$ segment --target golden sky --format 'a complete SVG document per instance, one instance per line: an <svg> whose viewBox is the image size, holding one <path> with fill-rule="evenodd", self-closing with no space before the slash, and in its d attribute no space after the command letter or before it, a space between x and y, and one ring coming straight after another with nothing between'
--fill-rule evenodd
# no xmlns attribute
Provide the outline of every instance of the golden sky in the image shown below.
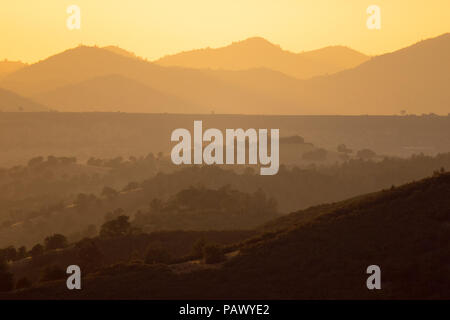
<svg viewBox="0 0 450 320"><path fill-rule="evenodd" d="M367 54L378 54L395 50L425 39L450 31L450 0L275 0L69 0L44 0L40 1L20 0L6 0L1 3L0 18L0 59L21 60L27 62L34 62L82 43L88 45L116 45L132 51L138 55L153 60L164 55L197 48L223 46L232 42L255 36L263 37L287 50L296 52L315 49L330 45L346 45ZM70 30L66 26L67 15L66 10L71 3L81 7L81 30ZM370 30L366 27L367 7L374 4L381 8L381 30Z"/></svg>

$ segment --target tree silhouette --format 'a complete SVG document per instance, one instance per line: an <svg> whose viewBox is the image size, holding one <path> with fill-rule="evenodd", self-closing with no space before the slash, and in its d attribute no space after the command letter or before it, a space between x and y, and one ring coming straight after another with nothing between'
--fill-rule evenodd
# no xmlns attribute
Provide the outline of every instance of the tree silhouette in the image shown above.
<svg viewBox="0 0 450 320"><path fill-rule="evenodd" d="M45 250L49 250L60 249L64 248L68 246L68 242L66 237L64 235L60 234L55 234L51 236L45 238Z"/></svg>
<svg viewBox="0 0 450 320"><path fill-rule="evenodd" d="M131 226L129 222L129 217L124 215L122 215L116 218L116 219L105 222L101 227L100 233L100 237L105 238L112 238L126 235L130 234L131 230Z"/></svg>
<svg viewBox="0 0 450 320"><path fill-rule="evenodd" d="M204 246L203 253L204 262L207 264L214 264L219 263L225 261L226 258L223 252L222 248L221 248L217 245L213 244L209 244L209 245Z"/></svg>
<svg viewBox="0 0 450 320"><path fill-rule="evenodd" d="M35 247L34 245L30 251L30 254L32 258L35 258L42 255L44 252L44 247L40 244L36 244Z"/></svg>

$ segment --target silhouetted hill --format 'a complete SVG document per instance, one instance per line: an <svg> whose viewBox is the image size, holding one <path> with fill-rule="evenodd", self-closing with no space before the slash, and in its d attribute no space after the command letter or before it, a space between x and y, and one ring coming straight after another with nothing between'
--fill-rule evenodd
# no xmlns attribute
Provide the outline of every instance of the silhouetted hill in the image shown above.
<svg viewBox="0 0 450 320"><path fill-rule="evenodd" d="M162 113L166 112L177 113L185 113L199 111L199 108L178 98L168 95L162 93L138 82L119 75L108 75L89 79L72 85L68 85L51 91L42 93L36 96L36 100L61 111L83 112L88 111L104 112L113 111L123 111L137 113Z"/></svg>
<svg viewBox="0 0 450 320"><path fill-rule="evenodd" d="M300 106L307 106L311 110L317 110L317 113L335 113L362 114L366 113L385 114L397 113L404 109L409 113L427 113L431 112L443 114L449 113L450 95L448 88L450 77L450 36L448 33L441 36L423 41L409 47L387 54L376 57L353 69L344 71L327 77L320 77L304 82L299 90L299 109L304 109Z"/></svg>
<svg viewBox="0 0 450 320"><path fill-rule="evenodd" d="M236 71L222 70L189 69L178 67L163 67L156 64L114 53L109 50L92 47L79 47L64 52L10 74L0 81L0 86L28 97L34 98L45 92L54 91L64 86L71 85L94 78L115 74L131 79L169 96L174 96L186 102L200 107L187 112L215 113L262 114L397 114L403 109L407 113L430 113L449 114L450 93L447 89L450 71L450 34L445 34L439 37L427 40L395 52L376 57L352 69L339 72L332 75L316 77L306 80L299 80L279 72L263 68ZM329 48L317 56L328 56L328 51L333 52L341 49ZM133 91L137 96L144 94ZM116 107L112 106L110 111L115 111ZM264 46L274 46L263 42Z"/></svg>
<svg viewBox="0 0 450 320"><path fill-rule="evenodd" d="M421 181L336 203L315 207L295 213L272 223L273 230L234 246L229 246L227 250L239 250L236 257L231 256L226 264L212 269L182 274L174 274L171 267L131 264L112 267L86 277L83 282L83 290L67 291L64 281L48 283L36 288L3 297L26 298L138 298L142 299L161 298L196 299L200 298L303 299L364 299L448 299L450 280L450 240L448 231L450 219L450 173L441 173ZM366 285L366 270L369 265L378 265L381 269L381 290L367 290Z"/></svg>
<svg viewBox="0 0 450 320"><path fill-rule="evenodd" d="M106 46L101 48L123 56L133 58L138 58L134 53L121 48L117 46L109 45L111 46Z"/></svg>
<svg viewBox="0 0 450 320"><path fill-rule="evenodd" d="M199 70L186 69L174 67L163 67L138 59L126 57L101 48L80 46L53 56L45 60L29 66L9 75L0 82L0 86L33 98L44 92L55 90L64 86L75 84L93 78L116 74L120 75L139 82L163 93L175 96L195 105L203 106L202 113L209 113L213 110L224 113L240 113L244 112L255 113L261 110L267 110L271 107L274 112L278 107L277 100L250 91L235 84L218 79L212 74Z"/></svg>
<svg viewBox="0 0 450 320"><path fill-rule="evenodd" d="M328 47L312 51L299 53L294 53L284 50L280 46L275 45L264 39L259 37L254 37L239 42L235 42L228 46L215 49L209 48L189 51L163 57L154 62L163 66L176 66L192 68L210 69L243 70L257 68L265 68L275 70L300 79L305 79L315 76L333 73L357 66L363 62L367 61L369 57L349 48L341 46Z"/></svg>
<svg viewBox="0 0 450 320"><path fill-rule="evenodd" d="M49 109L29 99L23 97L10 91L6 90L0 88L0 112L19 112L23 111L28 112L34 112L49 111Z"/></svg>

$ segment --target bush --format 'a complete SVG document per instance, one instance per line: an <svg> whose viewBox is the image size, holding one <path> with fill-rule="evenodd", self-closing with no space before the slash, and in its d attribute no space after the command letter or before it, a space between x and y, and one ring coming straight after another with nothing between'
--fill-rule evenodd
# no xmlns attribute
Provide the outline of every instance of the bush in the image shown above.
<svg viewBox="0 0 450 320"><path fill-rule="evenodd" d="M204 262L207 264L213 264L222 262L226 260L226 258L223 252L222 248L221 248L217 245L211 244L213 245L205 245L203 249L203 254Z"/></svg>
<svg viewBox="0 0 450 320"><path fill-rule="evenodd" d="M195 257L202 257L203 255L203 251L206 244L206 242L204 238L199 238L194 244L192 250L192 256Z"/></svg>
<svg viewBox="0 0 450 320"><path fill-rule="evenodd" d="M86 238L77 243L76 246L77 250L77 254L82 266L88 269L92 269L101 265L103 261L103 254L96 244L92 239Z"/></svg>

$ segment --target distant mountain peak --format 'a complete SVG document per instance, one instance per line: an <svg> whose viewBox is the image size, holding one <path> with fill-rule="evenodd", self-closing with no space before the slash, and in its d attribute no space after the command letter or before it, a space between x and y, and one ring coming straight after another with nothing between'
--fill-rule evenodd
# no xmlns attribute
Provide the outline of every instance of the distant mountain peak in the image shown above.
<svg viewBox="0 0 450 320"><path fill-rule="evenodd" d="M369 57L352 49L342 46L332 46L317 50L298 53L292 52L282 49L280 45L274 44L262 37L257 36L234 42L227 46L216 48L210 48L187 51L172 55L166 56L156 61L157 64L164 66L175 66L189 68L205 69L244 70L262 68L274 70L299 79L306 79L316 76L335 73L347 69L352 68L368 60Z"/></svg>
<svg viewBox="0 0 450 320"><path fill-rule="evenodd" d="M114 45L109 45L111 46L106 46L101 48L104 49L122 56L133 58L139 58L136 54L130 51L124 49L118 46Z"/></svg>

